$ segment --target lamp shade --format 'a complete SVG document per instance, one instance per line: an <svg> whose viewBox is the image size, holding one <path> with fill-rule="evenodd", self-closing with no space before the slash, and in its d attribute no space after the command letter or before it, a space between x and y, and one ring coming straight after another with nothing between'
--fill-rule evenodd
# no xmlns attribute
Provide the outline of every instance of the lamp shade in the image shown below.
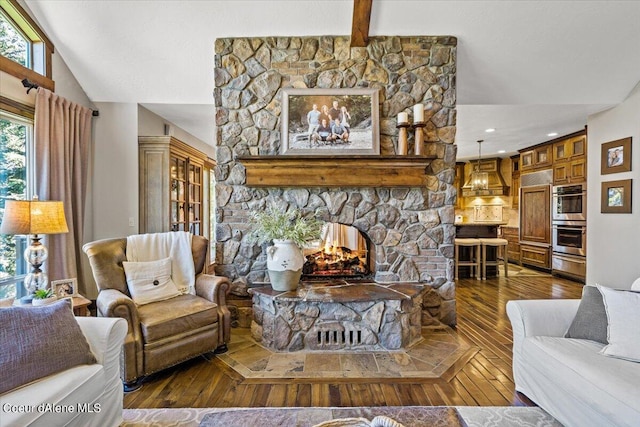
<svg viewBox="0 0 640 427"><path fill-rule="evenodd" d="M0 228L0 233L7 234L21 235L38 234L54 234L65 233L69 232L66 220L62 201L37 201L39 200L28 201L6 200L4 214Z"/></svg>

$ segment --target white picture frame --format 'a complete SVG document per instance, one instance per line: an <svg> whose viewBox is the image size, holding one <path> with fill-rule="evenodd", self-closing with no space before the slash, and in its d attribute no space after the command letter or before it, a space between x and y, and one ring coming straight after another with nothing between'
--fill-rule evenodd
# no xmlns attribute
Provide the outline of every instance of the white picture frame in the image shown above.
<svg viewBox="0 0 640 427"><path fill-rule="evenodd" d="M77 285L77 278L72 278L70 279L64 279L51 282L51 289L55 296L59 299L70 297L75 297L79 296Z"/></svg>

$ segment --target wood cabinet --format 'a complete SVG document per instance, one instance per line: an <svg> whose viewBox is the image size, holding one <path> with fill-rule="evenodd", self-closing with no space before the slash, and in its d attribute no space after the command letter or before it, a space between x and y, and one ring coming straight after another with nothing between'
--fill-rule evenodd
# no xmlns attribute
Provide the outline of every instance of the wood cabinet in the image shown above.
<svg viewBox="0 0 640 427"><path fill-rule="evenodd" d="M581 157L586 155L586 135L579 135L555 142L553 145L553 161L556 162L566 160L570 160L576 157Z"/></svg>
<svg viewBox="0 0 640 427"><path fill-rule="evenodd" d="M520 168L522 172L526 172L535 170L548 168L551 167L553 159L552 156L552 145L543 145L530 150L525 151L520 154Z"/></svg>
<svg viewBox="0 0 640 427"><path fill-rule="evenodd" d="M456 162L456 172L454 180L454 185L457 192L457 196L455 208L460 209L464 208L463 199L463 192L462 188L464 184L465 176L465 162Z"/></svg>
<svg viewBox="0 0 640 427"><path fill-rule="evenodd" d="M516 155L511 157L511 188L510 190L512 198L512 209L519 209L520 187L520 155Z"/></svg>
<svg viewBox="0 0 640 427"><path fill-rule="evenodd" d="M550 267L551 220L550 197L550 185L541 185L539 186L525 187L521 189L520 226L521 263L527 264L549 269Z"/></svg>
<svg viewBox="0 0 640 427"><path fill-rule="evenodd" d="M187 231L199 235L205 235L204 219L205 213L205 164L208 164L207 155L171 136L160 136L156 137L139 137L139 195L140 203L139 233L175 231Z"/></svg>
<svg viewBox="0 0 640 427"><path fill-rule="evenodd" d="M551 222L550 207L550 185L541 185L539 186L525 187L521 189L520 231L520 240L523 241L543 243L550 243Z"/></svg>
<svg viewBox="0 0 640 427"><path fill-rule="evenodd" d="M520 264L521 248L519 238L519 231L518 227L513 227L501 226L501 236L508 241L507 249L507 253L508 261L515 263Z"/></svg>
<svg viewBox="0 0 640 427"><path fill-rule="evenodd" d="M551 247L544 245L539 245L521 242L520 246L521 248L521 254L520 259L522 264L547 269L551 269Z"/></svg>
<svg viewBox="0 0 640 427"><path fill-rule="evenodd" d="M554 185L577 183L586 182L586 135L579 135L558 141L553 144L553 179Z"/></svg>

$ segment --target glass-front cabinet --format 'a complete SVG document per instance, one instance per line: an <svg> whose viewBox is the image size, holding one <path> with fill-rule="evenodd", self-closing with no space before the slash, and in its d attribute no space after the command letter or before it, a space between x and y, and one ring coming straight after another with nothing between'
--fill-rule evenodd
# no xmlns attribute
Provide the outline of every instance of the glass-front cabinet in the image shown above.
<svg viewBox="0 0 640 427"><path fill-rule="evenodd" d="M171 231L188 231L197 235L207 234L205 201L207 193L204 187L208 185L207 169L210 164L207 155L170 136L159 137L139 137L140 179L140 233Z"/></svg>

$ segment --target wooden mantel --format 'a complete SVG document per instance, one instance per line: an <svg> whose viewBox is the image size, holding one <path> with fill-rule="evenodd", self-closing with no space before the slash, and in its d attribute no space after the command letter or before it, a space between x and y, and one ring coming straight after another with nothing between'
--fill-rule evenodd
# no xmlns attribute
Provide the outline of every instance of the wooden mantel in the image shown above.
<svg viewBox="0 0 640 427"><path fill-rule="evenodd" d="M400 156L351 156L347 157L298 155L294 156L244 156L237 158L244 166L246 170L246 185L252 187L418 187L426 185L426 170L435 156L422 156L418 157Z"/></svg>

